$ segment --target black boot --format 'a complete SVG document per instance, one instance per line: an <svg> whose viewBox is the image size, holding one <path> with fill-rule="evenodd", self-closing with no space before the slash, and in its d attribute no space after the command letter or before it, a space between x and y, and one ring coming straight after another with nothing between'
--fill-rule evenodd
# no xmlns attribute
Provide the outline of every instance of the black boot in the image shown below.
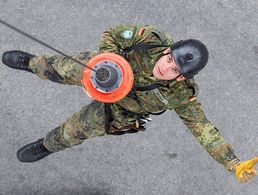
<svg viewBox="0 0 258 195"><path fill-rule="evenodd" d="M17 151L17 158L22 162L32 162L37 161L43 158L54 152L52 152L50 151L45 148L43 144L43 139L41 139L37 141L26 145Z"/></svg>
<svg viewBox="0 0 258 195"><path fill-rule="evenodd" d="M13 50L15 51L8 51L3 53L2 58L2 62L6 65L12 68L17 69L28 71L33 73L31 69L29 67L29 60L33 57L35 57L35 55L32 55L28 53L21 51Z"/></svg>

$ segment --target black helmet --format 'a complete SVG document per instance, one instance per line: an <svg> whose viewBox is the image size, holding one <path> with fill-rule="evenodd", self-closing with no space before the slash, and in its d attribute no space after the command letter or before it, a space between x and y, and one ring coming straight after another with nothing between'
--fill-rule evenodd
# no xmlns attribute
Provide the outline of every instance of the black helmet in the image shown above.
<svg viewBox="0 0 258 195"><path fill-rule="evenodd" d="M187 79L191 78L195 75L207 64L208 60L208 55L209 55L208 51L206 47L203 43L198 40L194 39L189 39L187 40L182 40L173 44L171 47L172 54L178 66L180 73Z"/></svg>

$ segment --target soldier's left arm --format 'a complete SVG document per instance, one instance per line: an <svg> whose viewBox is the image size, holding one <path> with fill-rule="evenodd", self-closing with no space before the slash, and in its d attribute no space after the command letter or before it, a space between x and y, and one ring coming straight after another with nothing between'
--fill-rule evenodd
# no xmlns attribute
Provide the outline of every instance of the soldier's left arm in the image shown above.
<svg viewBox="0 0 258 195"><path fill-rule="evenodd" d="M228 171L232 171L232 167L235 163L239 161L239 160L235 154L232 146L224 140L219 131L206 117L203 110L200 102L196 99L191 101L186 104L181 105L175 108L175 111L194 136L210 155L214 159L218 162L222 164Z"/></svg>

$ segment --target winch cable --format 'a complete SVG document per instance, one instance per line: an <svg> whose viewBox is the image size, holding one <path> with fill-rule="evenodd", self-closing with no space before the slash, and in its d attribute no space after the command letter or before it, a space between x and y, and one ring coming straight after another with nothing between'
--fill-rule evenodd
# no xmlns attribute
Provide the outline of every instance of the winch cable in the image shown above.
<svg viewBox="0 0 258 195"><path fill-rule="evenodd" d="M68 58L85 67L95 72L97 71L95 70L94 69L89 67L83 63L78 60L77 60L74 58L66 54L44 42L23 31L8 23L0 19L0 23L1 23L6 26L10 28L18 33L23 35L41 44L42 45L43 45L52 50L53 50L58 53Z"/></svg>

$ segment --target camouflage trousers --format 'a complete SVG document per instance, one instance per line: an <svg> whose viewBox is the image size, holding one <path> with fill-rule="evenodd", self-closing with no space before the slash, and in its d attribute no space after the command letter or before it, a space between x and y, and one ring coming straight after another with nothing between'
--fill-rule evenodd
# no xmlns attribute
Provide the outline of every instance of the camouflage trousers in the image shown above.
<svg viewBox="0 0 258 195"><path fill-rule="evenodd" d="M100 136L106 135L108 133L105 130L105 116L104 103L93 101L88 105L84 106L80 111L74 114L69 118L61 125L57 127L48 133L44 138L43 145L49 150L54 152L82 143L86 139L91 137ZM39 76L42 79L47 80L47 79L57 83L75 85L81 86L81 80L84 68L83 66L78 64L66 57L58 55L43 55L32 58L29 63L29 66L35 74ZM89 51L85 51L73 57L79 60L86 64L91 58L98 54L98 52Z"/></svg>

